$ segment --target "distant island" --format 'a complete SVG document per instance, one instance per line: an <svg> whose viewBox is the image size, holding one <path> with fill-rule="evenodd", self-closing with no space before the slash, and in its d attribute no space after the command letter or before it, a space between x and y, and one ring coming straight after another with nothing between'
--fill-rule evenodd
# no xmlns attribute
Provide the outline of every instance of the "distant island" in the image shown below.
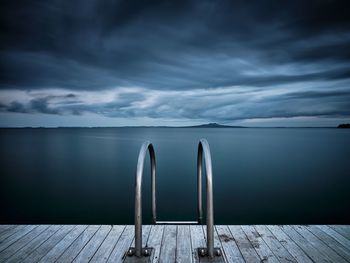
<svg viewBox="0 0 350 263"><path fill-rule="evenodd" d="M210 123L206 124L191 126L184 126L184 128L245 128L242 126L237 126L223 125L216 123Z"/></svg>
<svg viewBox="0 0 350 263"><path fill-rule="evenodd" d="M338 128L350 128L350 124L348 123L346 124L341 124L336 127Z"/></svg>

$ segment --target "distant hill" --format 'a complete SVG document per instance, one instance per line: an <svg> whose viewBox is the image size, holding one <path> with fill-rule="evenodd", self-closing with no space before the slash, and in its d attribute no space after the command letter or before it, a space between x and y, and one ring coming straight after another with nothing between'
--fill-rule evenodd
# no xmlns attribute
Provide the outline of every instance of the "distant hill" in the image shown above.
<svg viewBox="0 0 350 263"><path fill-rule="evenodd" d="M337 129L338 128L350 128L350 124L349 123L347 124L342 124L338 125Z"/></svg>
<svg viewBox="0 0 350 263"><path fill-rule="evenodd" d="M237 126L223 125L216 123L210 123L206 124L191 126L186 126L183 128L245 128L242 126Z"/></svg>

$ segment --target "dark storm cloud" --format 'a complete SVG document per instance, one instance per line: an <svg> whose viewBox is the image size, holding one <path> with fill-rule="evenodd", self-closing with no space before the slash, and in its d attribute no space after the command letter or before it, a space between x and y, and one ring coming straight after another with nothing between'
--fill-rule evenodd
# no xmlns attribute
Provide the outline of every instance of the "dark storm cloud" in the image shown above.
<svg viewBox="0 0 350 263"><path fill-rule="evenodd" d="M15 100L15 99L8 104L9 105L1 104L0 111L4 111L20 113L33 113L38 112L36 113L57 114L62 114L60 105L68 105L73 104L80 103L75 94L69 94L62 95L34 96L29 100L25 102L20 102ZM59 100L60 104L56 103L56 106L51 106L52 102L56 101ZM73 108L70 113L77 114Z"/></svg>
<svg viewBox="0 0 350 263"><path fill-rule="evenodd" d="M43 95L32 94L24 101L9 95L1 101L0 111L21 112L37 112L55 114L77 114L91 112L113 117L145 116L153 118L177 118L221 120L256 118L323 115L328 116L349 114L350 44L350 9L348 1L200 1L58 1L2 1L0 11L0 88L4 91L43 91ZM140 88L139 92L122 92L114 98L92 101L91 97L84 97L80 92L96 92L126 88ZM50 97L50 89L66 90L60 93L60 98ZM227 88L227 94L214 92L222 87ZM165 91L174 92L180 99L166 95ZM152 101L147 100L149 90L154 95ZM193 95L198 89L204 97ZM241 94L242 90L233 87L242 87L247 94ZM252 95L256 96L255 101L249 101ZM64 98L69 93L75 98ZM207 94L206 89L215 91ZM270 93L278 89L276 94Z"/></svg>
<svg viewBox="0 0 350 263"><path fill-rule="evenodd" d="M229 63L229 59L235 58L242 59L262 67L282 63L335 60L349 62L349 20L350 14L345 2L311 1L304 2L294 1L288 4L277 1L260 2L232 1L97 1L53 1L49 2L35 1L12 2L2 3L1 20L1 71L2 87L30 88L54 86L76 89L87 89L108 88L121 85L133 85L154 88L176 88L215 87L225 85L270 85L279 83L279 76L272 75L268 80L242 74L240 65ZM299 81L303 76L302 72L294 78L289 76L287 81Z"/></svg>
<svg viewBox="0 0 350 263"><path fill-rule="evenodd" d="M30 103L31 109L38 112L50 114L58 114L59 111L54 109L50 109L48 106L47 99L41 98L40 99L36 99L31 101Z"/></svg>
<svg viewBox="0 0 350 263"><path fill-rule="evenodd" d="M9 112L23 113L27 113L29 112L22 103L16 101L12 101L14 102L11 102L9 106L2 106L2 109L4 109Z"/></svg>

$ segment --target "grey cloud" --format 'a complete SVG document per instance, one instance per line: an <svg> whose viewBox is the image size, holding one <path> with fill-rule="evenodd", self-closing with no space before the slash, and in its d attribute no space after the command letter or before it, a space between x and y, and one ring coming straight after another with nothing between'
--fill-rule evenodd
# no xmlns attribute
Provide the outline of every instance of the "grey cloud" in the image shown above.
<svg viewBox="0 0 350 263"><path fill-rule="evenodd" d="M49 108L48 106L47 99L43 98L38 98L40 99L35 99L30 102L30 106L32 110L43 113L52 114L58 114L59 112L58 110Z"/></svg>
<svg viewBox="0 0 350 263"><path fill-rule="evenodd" d="M35 113L56 114L60 114L60 113L59 109L54 109L49 107L47 99L43 98L38 98L40 99L35 99L31 100L29 104L27 104L16 101L11 102L10 105L1 107L2 111L12 112L21 113Z"/></svg>
<svg viewBox="0 0 350 263"><path fill-rule="evenodd" d="M9 112L26 113L28 113L28 111L24 106L22 103L16 101L12 101L14 102L11 102L9 106L7 107L4 105L2 108Z"/></svg>
<svg viewBox="0 0 350 263"><path fill-rule="evenodd" d="M145 95L140 93L135 93L127 92L119 95L118 99L117 99L113 102L105 104L105 107L108 108L123 108L133 105L131 104L139 101L143 101L145 99Z"/></svg>
<svg viewBox="0 0 350 263"><path fill-rule="evenodd" d="M104 1L42 2L38 1L19 3L5 1L2 5L1 84L2 88L18 88L57 87L81 90L110 88L117 86L140 86L149 88L186 89L205 87L211 88L226 85L269 85L278 84L283 77L274 76L263 78L245 77L239 65L230 65L227 59L238 58L263 67L272 65L334 60L349 62L350 24L345 15L349 13L346 1L327 2L313 1L295 1L283 4L279 1L258 2L232 1ZM338 39L333 43L327 43L327 36ZM329 63L324 66L331 71L336 64ZM301 79L297 76L287 81L296 82ZM312 47L304 46L308 42L317 42ZM335 10L337 14L330 14L328 10ZM200 65L195 61L199 58ZM349 78L348 74L341 77Z"/></svg>
<svg viewBox="0 0 350 263"><path fill-rule="evenodd" d="M231 1L159 1L120 1L53 1L2 1L0 11L0 89L4 91L43 91L47 94L33 96L30 102L13 97L2 102L1 111L16 112L35 112L53 114L82 114L90 112L112 117L134 117L202 119L211 121L257 118L301 116L343 116L349 114L350 44L350 9L348 1ZM163 93L150 105L143 107L139 105L147 100L148 92L187 92L199 90L216 90L235 86L243 89L230 89L226 96L215 92L205 95L167 96ZM81 98L83 92L100 92L124 88L141 88L141 92L121 92L118 97L107 101L90 103ZM60 98L48 94L50 89L59 89L67 91ZM284 90L276 95L268 95L275 90ZM318 85L319 81L323 83L322 89Z"/></svg>
<svg viewBox="0 0 350 263"><path fill-rule="evenodd" d="M337 97L345 99L346 101L346 97L350 98L350 90L336 90L332 91L307 91L295 92L289 93L281 97L296 99L308 99L327 98Z"/></svg>

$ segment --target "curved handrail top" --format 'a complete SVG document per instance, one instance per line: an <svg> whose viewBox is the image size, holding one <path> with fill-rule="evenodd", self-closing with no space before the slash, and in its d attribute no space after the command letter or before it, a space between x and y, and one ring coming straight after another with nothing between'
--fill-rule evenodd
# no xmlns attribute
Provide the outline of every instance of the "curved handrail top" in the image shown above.
<svg viewBox="0 0 350 263"><path fill-rule="evenodd" d="M143 170L144 166L144 162L148 149L149 151L151 160L155 159L155 153L154 148L151 142L149 141L145 141L142 145L139 152L137 165L136 176L136 184L141 187Z"/></svg>
<svg viewBox="0 0 350 263"><path fill-rule="evenodd" d="M205 164L207 177L207 180L211 181L206 183L212 183L212 163L210 149L208 141L206 139L202 138L199 143L199 149L201 149L204 153Z"/></svg>

